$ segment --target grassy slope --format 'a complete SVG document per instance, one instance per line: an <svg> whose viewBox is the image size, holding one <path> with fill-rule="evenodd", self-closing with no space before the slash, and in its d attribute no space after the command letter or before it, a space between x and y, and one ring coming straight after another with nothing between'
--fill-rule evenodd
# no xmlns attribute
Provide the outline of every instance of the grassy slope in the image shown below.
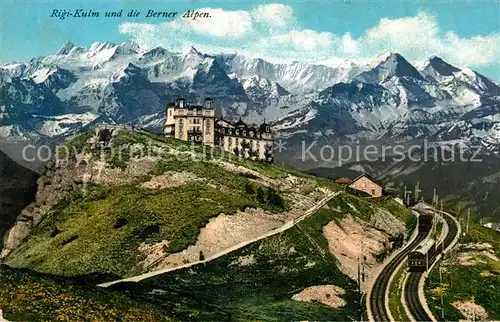
<svg viewBox="0 0 500 322"><path fill-rule="evenodd" d="M195 161L165 153L150 174L132 184L123 186L103 186L91 185L75 190L71 196L59 202L35 230L30 239L8 257L6 263L14 267L27 267L44 273L71 276L93 273L110 273L121 276L130 276L141 272L143 268L138 265L142 258L138 248L142 242L151 243L167 239L170 243L165 250L171 253L180 251L195 243L201 228L207 224L209 219L221 213L230 214L248 207L262 207L271 211L281 211L281 208L257 197L259 186L251 182L247 176L228 171L210 161ZM110 167L125 167L130 146L153 146L157 155L172 147L182 151L196 151L201 157L204 152L202 146L192 147L180 141L142 133L121 132L114 140L114 151L108 151ZM169 170L174 171L188 171L206 180L202 183L191 183L180 187L154 190L139 188L139 183ZM285 178L290 174L311 178L311 188L321 185L334 189L339 188L326 180L302 174L296 171L233 157L224 160L250 168L272 178ZM70 153L84 149L89 133L83 133L68 142ZM119 221L128 222L122 228L114 228ZM118 146L121 146L123 158L119 159ZM215 156L222 151L215 149Z"/></svg>
<svg viewBox="0 0 500 322"><path fill-rule="evenodd" d="M118 320L135 321L171 321L159 307L133 299L119 292L107 291L96 287L78 284L71 284L59 278L42 275L22 270L16 270L0 265L0 307L3 311L4 317L9 320L52 321L114 321Z"/></svg>
<svg viewBox="0 0 500 322"><path fill-rule="evenodd" d="M411 321L407 314L402 302L401 297L402 299L403 284L404 278L407 274L406 273L408 266L407 261L398 271L391 282L389 294L389 308L393 317L397 321Z"/></svg>
<svg viewBox="0 0 500 322"><path fill-rule="evenodd" d="M162 306L176 316L183 319L219 320L350 320L358 318L359 295L357 291L357 284L338 269L336 257L328 250L328 242L322 233L324 225L333 220L339 220L347 213L352 213L352 209L348 204L354 205L361 212L353 214L367 219L372 212L373 203L352 195L346 194L330 201L327 208L322 209L293 228L285 232L257 242L204 265L198 265L190 269L170 273L163 276L159 276L137 284L133 283L126 286L139 296ZM346 293L343 297L347 303L346 307L335 309L319 303L305 303L292 300L292 296L308 286L332 284L345 288ZM187 310L176 304L179 300L186 297L200 304ZM248 265L238 265L242 258L252 259ZM158 291L156 295L147 294L153 289ZM401 206L400 214L408 215Z"/></svg>
<svg viewBox="0 0 500 322"><path fill-rule="evenodd" d="M300 223L300 228L293 228L281 234L259 241L207 264L147 280L139 284L129 285L144 297L163 306L185 318L207 320L294 320L307 319L330 320L346 320L357 312L356 300L357 296L355 283L338 270L335 257L328 251L326 240L317 228L322 226L326 216L330 219L340 218L341 214L330 210L322 209L316 214ZM344 288L347 292L344 297L348 303L347 308L334 309L319 303L307 303L294 301L290 298L307 286L333 284ZM185 312L183 308L177 308L175 304L178 298L187 296L200 304L198 308ZM254 262L243 267L237 264L240 257L252 258ZM152 296L145 293L152 289L163 290L165 294Z"/></svg>
<svg viewBox="0 0 500 322"><path fill-rule="evenodd" d="M444 315L446 320L454 321L464 318L458 310L454 308L451 304L456 301L471 301L473 295L475 298L475 302L483 307L488 313L490 320L500 320L500 263L482 257L484 263L478 264L471 266L462 266L455 262L456 257L460 249L451 253L449 258L442 264L443 268L442 283L440 283L439 274L439 265L434 269L429 276L426 283L426 297L430 308L436 317L441 317L441 301L440 294L443 293L444 305ZM475 223L471 223L469 229L469 234L460 238L460 243L464 244L471 243L481 243L485 242L489 243L494 247L497 256L500 256L500 233L481 226Z"/></svg>

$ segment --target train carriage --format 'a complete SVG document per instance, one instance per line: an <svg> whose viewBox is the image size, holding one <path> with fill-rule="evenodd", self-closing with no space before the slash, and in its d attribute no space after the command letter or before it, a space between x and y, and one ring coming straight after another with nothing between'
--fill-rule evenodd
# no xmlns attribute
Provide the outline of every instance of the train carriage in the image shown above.
<svg viewBox="0 0 500 322"><path fill-rule="evenodd" d="M420 243L415 250L409 253L408 259L410 270L417 271L426 271L429 267L431 263L433 257L435 253L435 241L432 239L428 239Z"/></svg>
<svg viewBox="0 0 500 322"><path fill-rule="evenodd" d="M432 215L426 214L422 214L419 216L418 223L418 228L419 232L427 232L431 230L432 229L434 216Z"/></svg>

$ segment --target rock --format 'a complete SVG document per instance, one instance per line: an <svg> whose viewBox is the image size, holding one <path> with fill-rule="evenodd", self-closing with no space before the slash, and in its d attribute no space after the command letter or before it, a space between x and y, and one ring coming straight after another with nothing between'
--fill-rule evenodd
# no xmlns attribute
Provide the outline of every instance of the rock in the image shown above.
<svg viewBox="0 0 500 322"><path fill-rule="evenodd" d="M7 155L0 151L0 250L3 246L4 236L8 230L15 222L17 217L25 206L31 203L35 199L36 185L38 174L25 168L8 157Z"/></svg>
<svg viewBox="0 0 500 322"><path fill-rule="evenodd" d="M9 322L9 321L3 318L3 313L1 309L0 310L0 322Z"/></svg>
<svg viewBox="0 0 500 322"><path fill-rule="evenodd" d="M295 295L291 298L294 300L308 302L319 302L334 308L345 307L346 301L339 296L344 295L345 291L341 288L337 286L333 285L321 285L319 286L314 286L306 288L301 292Z"/></svg>
<svg viewBox="0 0 500 322"><path fill-rule="evenodd" d="M357 279L358 259L364 257L365 279L370 280L376 275L375 272L381 265L377 257L380 253L384 252L390 243L390 238L404 232L404 224L390 213L382 210L377 210L368 223L356 217L349 215L343 218L338 222L332 221L323 227L323 234L328 241L328 245L330 250L339 261L339 267L343 273L355 280ZM363 287L367 287L368 283L363 283Z"/></svg>
<svg viewBox="0 0 500 322"><path fill-rule="evenodd" d="M475 303L473 303L469 301L459 302L461 301L457 301L452 303L453 306L459 310L466 319L471 320L472 320L474 316L476 320L486 320L488 319L488 315L485 309L481 306Z"/></svg>

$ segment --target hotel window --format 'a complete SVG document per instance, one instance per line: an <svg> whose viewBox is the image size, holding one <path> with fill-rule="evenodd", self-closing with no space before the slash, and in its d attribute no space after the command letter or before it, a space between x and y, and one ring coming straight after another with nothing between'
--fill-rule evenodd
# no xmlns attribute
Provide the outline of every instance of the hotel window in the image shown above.
<svg viewBox="0 0 500 322"><path fill-rule="evenodd" d="M206 134L210 134L211 130L211 124L209 120L208 119L205 123L206 127L205 125L205 132Z"/></svg>
<svg viewBox="0 0 500 322"><path fill-rule="evenodd" d="M183 136L183 121L181 118L178 122L179 132L179 137L182 138Z"/></svg>

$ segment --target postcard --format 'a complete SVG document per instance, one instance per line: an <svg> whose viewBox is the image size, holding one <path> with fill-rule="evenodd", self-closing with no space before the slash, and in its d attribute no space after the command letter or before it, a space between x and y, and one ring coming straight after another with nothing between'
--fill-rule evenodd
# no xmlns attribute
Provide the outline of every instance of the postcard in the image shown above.
<svg viewBox="0 0 500 322"><path fill-rule="evenodd" d="M500 1L442 0L438 1L350 0L217 1L103 0L81 1L43 0L3 0L0 9L0 321L423 321L500 320Z"/></svg>

